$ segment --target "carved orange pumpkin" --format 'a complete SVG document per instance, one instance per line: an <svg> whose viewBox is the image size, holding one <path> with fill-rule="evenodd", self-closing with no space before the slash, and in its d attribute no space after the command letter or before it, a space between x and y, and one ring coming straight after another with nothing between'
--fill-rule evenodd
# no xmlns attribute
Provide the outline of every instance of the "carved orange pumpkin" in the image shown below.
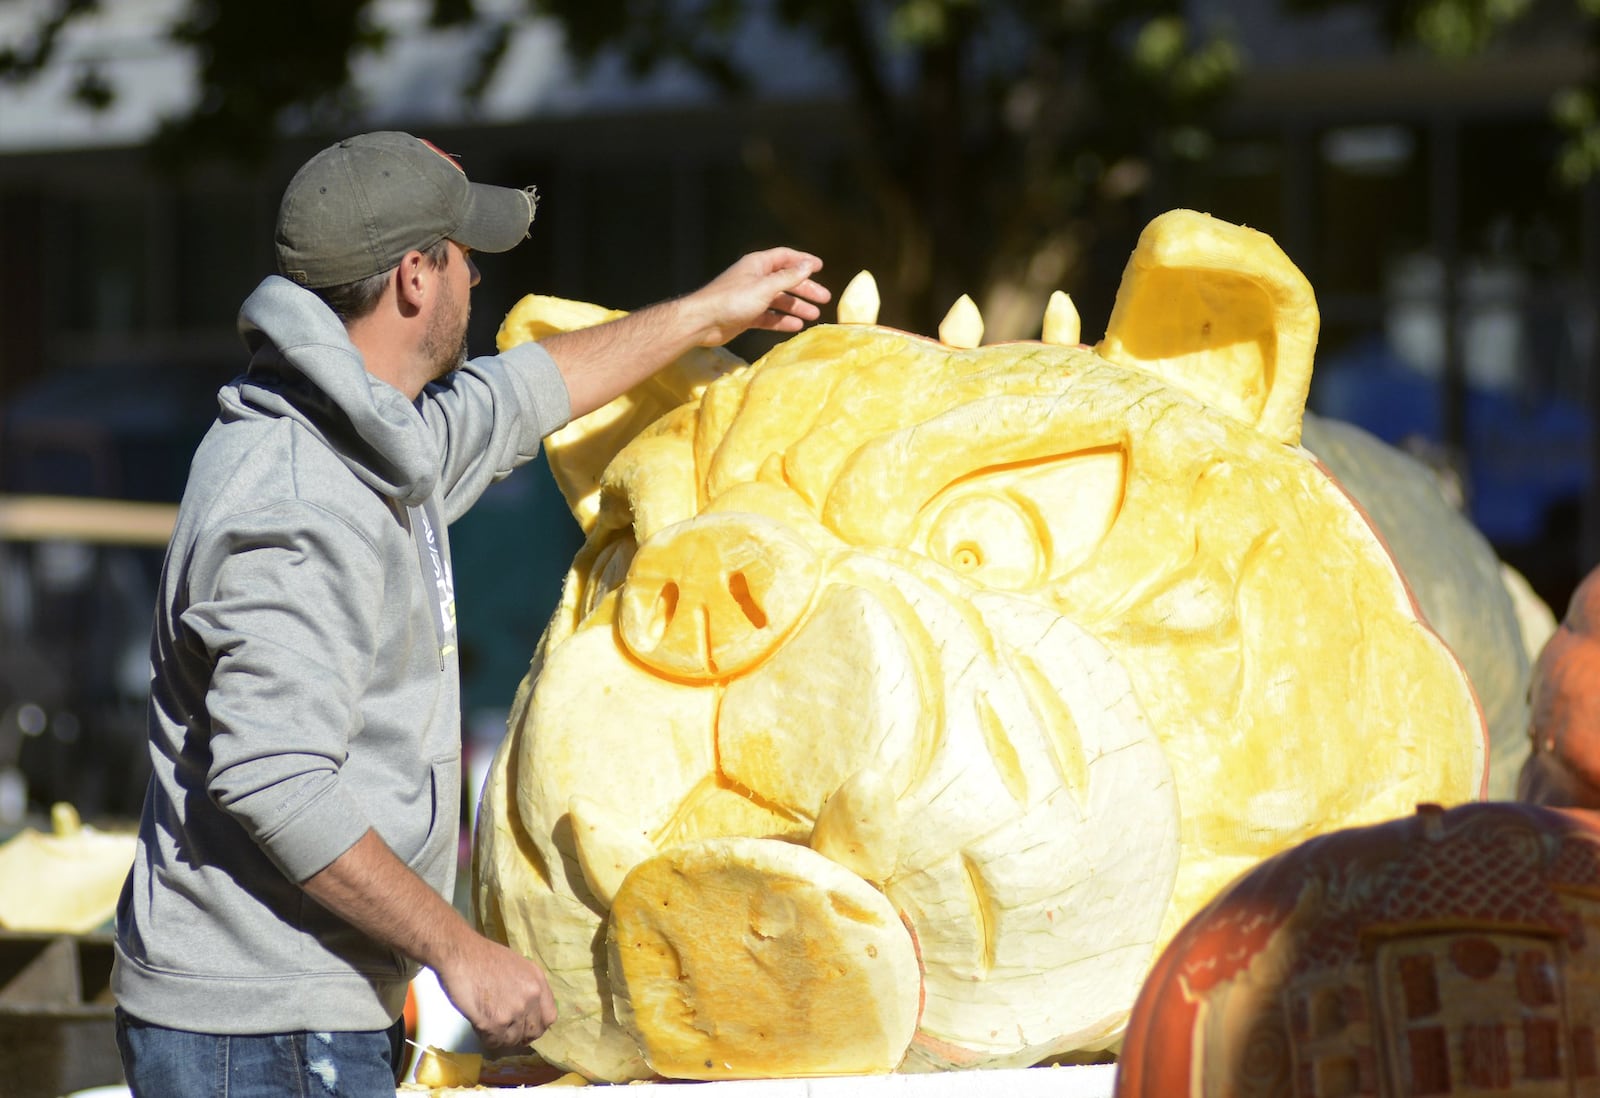
<svg viewBox="0 0 1600 1098"><path fill-rule="evenodd" d="M1412 817L1323 835L1271 858L1224 890L1174 937L1144 985L1131 1016L1118 1073L1117 1098L1450 1094L1494 1092L1526 1095L1591 1093L1600 1082L1595 1034L1600 1004L1600 823L1588 812L1509 803L1475 803L1448 810L1427 804Z"/></svg>

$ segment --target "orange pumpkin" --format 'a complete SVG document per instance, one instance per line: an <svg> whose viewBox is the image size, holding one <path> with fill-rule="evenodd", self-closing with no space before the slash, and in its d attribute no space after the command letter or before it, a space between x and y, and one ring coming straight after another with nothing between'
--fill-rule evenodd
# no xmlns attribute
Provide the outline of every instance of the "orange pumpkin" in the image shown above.
<svg viewBox="0 0 1600 1098"><path fill-rule="evenodd" d="M1595 630L1600 618L1600 569L1595 570L1576 588L1562 624L1545 645L1535 665L1531 684L1530 754L1521 771L1518 786L1518 799L1544 805L1600 808L1600 665L1600 639Z"/></svg>
<svg viewBox="0 0 1600 1098"><path fill-rule="evenodd" d="M1215 1098L1258 1095L1553 1094L1592 1093L1600 1057L1600 947L1594 932L1600 906L1600 821L1590 812L1491 801L1447 809L1424 804L1413 817L1322 835L1267 860L1229 886L1178 932L1146 980L1131 1015L1118 1068L1116 1098Z"/></svg>

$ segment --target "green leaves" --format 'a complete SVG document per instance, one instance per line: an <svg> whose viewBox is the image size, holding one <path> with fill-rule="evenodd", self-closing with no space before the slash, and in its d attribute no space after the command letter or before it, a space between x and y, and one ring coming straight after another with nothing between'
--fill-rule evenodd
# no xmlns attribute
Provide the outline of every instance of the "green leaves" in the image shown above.
<svg viewBox="0 0 1600 1098"><path fill-rule="evenodd" d="M278 133L308 128L334 128L355 117L360 104L351 83L351 65L362 53L384 49L387 35L369 18L373 0L277 0L269 5L222 0L192 0L186 16L171 32L172 39L196 52L203 95L191 115L166 121L156 138L159 161L174 165L216 155L245 165L262 161Z"/></svg>
<svg viewBox="0 0 1600 1098"><path fill-rule="evenodd" d="M1481 51L1501 32L1530 9L1532 0L1421 0L1414 17L1414 34L1422 44L1444 57L1464 57Z"/></svg>
<svg viewBox="0 0 1600 1098"><path fill-rule="evenodd" d="M946 44L957 34L965 16L975 14L978 7L976 0L904 0L893 6L888 18L888 34L891 42L913 48L921 48Z"/></svg>
<svg viewBox="0 0 1600 1098"><path fill-rule="evenodd" d="M56 9L40 21L31 40L20 45L0 46L0 82L16 83L36 76L53 58L60 35L73 22L100 9L98 0L58 0Z"/></svg>
<svg viewBox="0 0 1600 1098"><path fill-rule="evenodd" d="M1571 88L1558 94L1552 104L1552 118L1568 136L1558 156L1556 171L1561 181L1570 186L1578 186L1588 182L1600 168L1600 113L1597 109L1594 90L1590 88Z"/></svg>
<svg viewBox="0 0 1600 1098"><path fill-rule="evenodd" d="M1221 90L1237 77L1242 67L1242 60L1234 41L1221 37L1212 38L1197 49L1191 47L1187 23L1181 16L1165 15L1150 20L1138 31L1131 54L1134 64L1146 77L1164 77L1178 94L1184 96L1202 96Z"/></svg>

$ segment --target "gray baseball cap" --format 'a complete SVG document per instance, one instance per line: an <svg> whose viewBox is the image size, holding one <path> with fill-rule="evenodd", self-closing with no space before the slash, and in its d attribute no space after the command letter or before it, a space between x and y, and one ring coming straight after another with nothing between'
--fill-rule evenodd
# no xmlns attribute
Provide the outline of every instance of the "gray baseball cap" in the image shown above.
<svg viewBox="0 0 1600 1098"><path fill-rule="evenodd" d="M431 143L406 133L390 131L352 136L318 153L297 171L282 196L275 232L277 260L281 274L310 289L350 283L394 268L409 250L425 250L445 238L479 252L507 252L527 236L538 200L534 188L514 189L470 182L457 161Z"/></svg>

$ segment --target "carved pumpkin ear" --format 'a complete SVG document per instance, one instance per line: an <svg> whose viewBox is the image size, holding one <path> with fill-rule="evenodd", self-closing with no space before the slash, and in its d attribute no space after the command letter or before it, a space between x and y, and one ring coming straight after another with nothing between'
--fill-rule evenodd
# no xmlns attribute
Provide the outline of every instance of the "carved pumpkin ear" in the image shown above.
<svg viewBox="0 0 1600 1098"><path fill-rule="evenodd" d="M748 364L723 348L693 348L663 369L615 399L548 436L543 445L554 479L585 535L593 529L598 514L601 476L613 457L662 415L699 396L713 379ZM497 347L502 352L516 345L557 333L595 326L626 315L625 311L609 309L598 305L542 295L526 295L506 314L497 335Z"/></svg>
<svg viewBox="0 0 1600 1098"><path fill-rule="evenodd" d="M1151 371L1213 406L1288 444L1298 444L1319 327L1319 314L1309 282L1268 235L1193 211L1178 209L1160 215L1145 228L1125 270L1105 336L1096 349L1106 360Z"/></svg>

